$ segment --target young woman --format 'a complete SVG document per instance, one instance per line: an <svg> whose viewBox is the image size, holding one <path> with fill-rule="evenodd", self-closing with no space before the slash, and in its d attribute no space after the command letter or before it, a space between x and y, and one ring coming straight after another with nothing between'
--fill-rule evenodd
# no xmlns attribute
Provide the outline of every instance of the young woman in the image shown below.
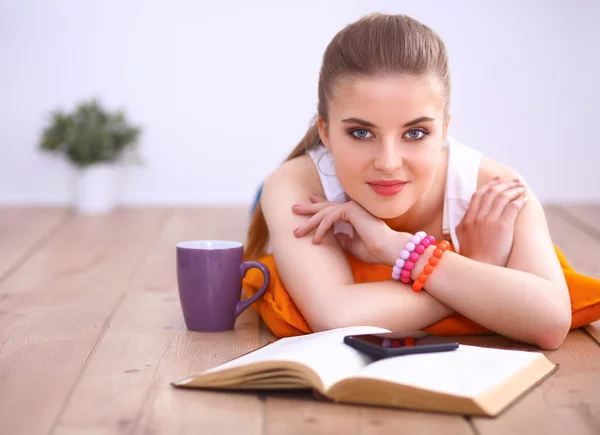
<svg viewBox="0 0 600 435"><path fill-rule="evenodd" d="M422 329L457 313L488 330L550 350L561 345L571 325L572 315L568 285L549 233L542 206L521 175L512 169L481 156L479 152L448 137L450 88L450 75L445 45L432 30L407 16L371 14L347 26L335 36L325 51L318 87L318 117L288 159L266 179L253 217L246 245L246 259L273 259L269 264L273 277L270 291L263 297L271 312L260 311L271 330L277 328L276 321L292 327L275 333L280 336L355 325L374 325L398 331Z"/></svg>

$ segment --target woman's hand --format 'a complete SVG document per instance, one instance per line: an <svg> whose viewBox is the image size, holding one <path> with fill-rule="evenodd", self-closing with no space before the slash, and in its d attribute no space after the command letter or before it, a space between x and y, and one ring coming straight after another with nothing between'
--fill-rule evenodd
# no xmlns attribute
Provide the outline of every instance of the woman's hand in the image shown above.
<svg viewBox="0 0 600 435"><path fill-rule="evenodd" d="M517 179L509 182L501 182L497 176L489 182L482 186L473 196L468 209L463 219L456 229L457 235L460 242L461 254L476 261L499 266L506 266L512 249L514 230L514 225L520 211L527 201L526 189Z"/></svg>
<svg viewBox="0 0 600 435"><path fill-rule="evenodd" d="M353 238L343 233L339 233L334 236L341 247L357 258L368 263L393 265L401 249L402 243L409 240L410 236L402 237L405 233L399 233L393 230L380 219L372 215L354 201L344 202L331 202L317 195L310 195L311 205L295 204L291 209L298 215L312 215L307 222L294 230L295 236L302 237L314 230L313 243L320 244L326 234L333 226L335 222L342 221L350 223L354 229Z"/></svg>

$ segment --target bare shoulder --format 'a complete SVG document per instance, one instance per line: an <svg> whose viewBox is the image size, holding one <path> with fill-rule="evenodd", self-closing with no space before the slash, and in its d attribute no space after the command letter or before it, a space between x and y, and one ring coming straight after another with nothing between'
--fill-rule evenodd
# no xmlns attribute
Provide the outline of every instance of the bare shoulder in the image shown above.
<svg viewBox="0 0 600 435"><path fill-rule="evenodd" d="M283 163L270 174L265 181L263 189L263 194L265 198L282 193L290 193L289 188L299 192L322 193L322 187L317 169L309 155L303 155L287 161Z"/></svg>
<svg viewBox="0 0 600 435"><path fill-rule="evenodd" d="M514 179L518 179L525 184L526 182L521 174L520 174L514 169L504 164L489 158L483 157L480 165L478 177L478 187L480 187L492 180L494 177L499 176L502 181L510 181Z"/></svg>
<svg viewBox="0 0 600 435"><path fill-rule="evenodd" d="M533 273L543 278L557 282L564 286L564 276L556 255L554 249L543 204L531 189L523 175L511 167L490 159L484 158L481 163L478 179L478 187L483 186L493 178L499 176L501 180L508 182L517 178L526 187L527 201L520 210L514 224L514 240L508 267ZM536 255L532 255L532 249L536 249Z"/></svg>
<svg viewBox="0 0 600 435"><path fill-rule="evenodd" d="M508 182L517 179L525 186L528 199L528 203L524 205L516 222L526 222L529 227L546 223L545 214L543 207L540 201L529 185L525 177L516 170L500 162L484 157L481 162L478 177L478 188L481 188L491 181L494 177L499 176L501 181Z"/></svg>
<svg viewBox="0 0 600 435"><path fill-rule="evenodd" d="M272 216L285 216L286 221L290 222L297 221L290 212L291 205L295 203L305 203L311 193L323 194L323 188L315 165L309 155L303 155L287 161L283 163L272 172L266 179L263 186L261 197L261 206L268 224L269 224Z"/></svg>

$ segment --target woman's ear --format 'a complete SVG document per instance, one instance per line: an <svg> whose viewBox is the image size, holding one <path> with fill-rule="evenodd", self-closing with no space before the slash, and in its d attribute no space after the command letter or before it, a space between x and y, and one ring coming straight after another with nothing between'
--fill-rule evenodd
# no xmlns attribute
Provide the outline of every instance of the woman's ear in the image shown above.
<svg viewBox="0 0 600 435"><path fill-rule="evenodd" d="M317 119L317 123L318 131L321 141L330 152L329 144L328 129L328 128L327 124L324 119L320 116L318 116Z"/></svg>

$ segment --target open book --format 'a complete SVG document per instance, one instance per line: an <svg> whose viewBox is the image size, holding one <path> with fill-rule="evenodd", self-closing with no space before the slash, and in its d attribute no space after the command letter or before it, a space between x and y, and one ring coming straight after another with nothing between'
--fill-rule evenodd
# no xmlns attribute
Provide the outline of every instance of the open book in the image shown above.
<svg viewBox="0 0 600 435"><path fill-rule="evenodd" d="M495 416L534 386L556 370L558 366L552 363L540 352L508 350L462 345L452 351L406 355L377 360L343 343L345 335L387 333L391 331L373 327L350 327L283 339L191 377L172 383L174 387L238 390L257 390L312 389L331 401L435 411L472 415Z"/></svg>

